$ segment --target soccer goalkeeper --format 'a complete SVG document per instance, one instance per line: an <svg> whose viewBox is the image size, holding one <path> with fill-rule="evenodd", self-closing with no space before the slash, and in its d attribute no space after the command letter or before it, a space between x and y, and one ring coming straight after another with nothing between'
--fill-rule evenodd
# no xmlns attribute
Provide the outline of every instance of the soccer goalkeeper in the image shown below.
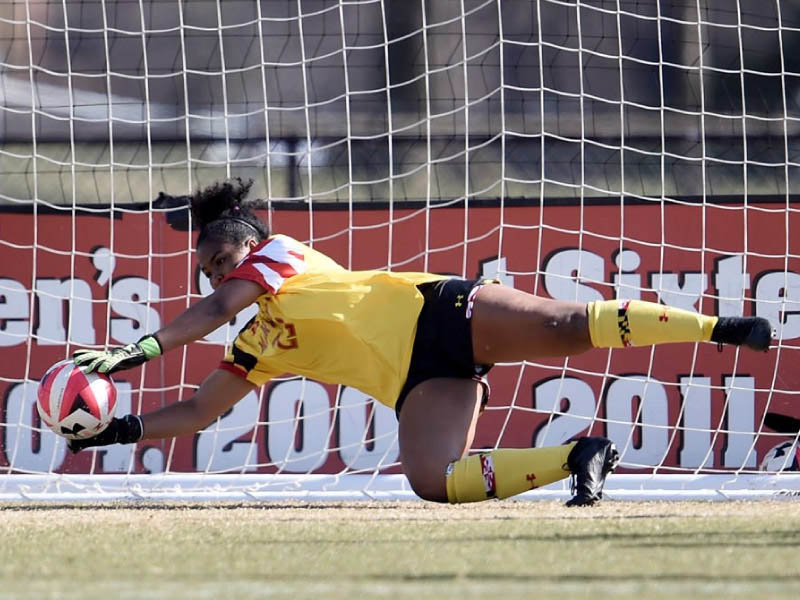
<svg viewBox="0 0 800 600"><path fill-rule="evenodd" d="M230 320L248 305L258 303L259 313L239 332L229 353L190 399L144 414L115 418L105 431L90 439L69 441L71 449L177 436L202 430L253 389L286 372L326 382L355 387L397 411L401 464L415 493L426 500L458 503L508 497L573 475L573 494L568 506L591 505L600 500L606 476L616 467L620 456L611 440L587 436L561 446L524 449L499 449L468 456L481 410L488 400L489 389L485 376L494 363L573 355L595 348L707 341L767 351L772 334L769 322L762 318L712 317L642 301L565 302L542 298L484 280L467 280L434 274L347 270L325 255L284 235L272 235L253 211L255 202L248 198L249 184L236 179L210 186L191 197L191 210L201 229L197 242L197 262L215 290L161 329L133 344L104 351L78 350L73 357L76 364L105 374L131 368L204 336Z"/></svg>

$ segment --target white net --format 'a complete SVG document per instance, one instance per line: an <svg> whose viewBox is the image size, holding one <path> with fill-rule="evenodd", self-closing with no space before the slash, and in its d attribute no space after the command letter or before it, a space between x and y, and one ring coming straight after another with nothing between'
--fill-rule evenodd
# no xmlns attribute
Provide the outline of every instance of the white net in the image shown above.
<svg viewBox="0 0 800 600"><path fill-rule="evenodd" d="M773 447L798 437L763 425L767 411L798 418L800 311L796 147L800 112L800 9L787 2L736 0L667 2L519 0L420 2L302 0L296 2L27 0L0 4L0 470L0 498L190 497L217 498L411 496L399 466L395 414L358 391L286 376L272 382L195 436L69 455L63 441L43 426L34 408L38 377L77 348L126 344L156 329L210 290L197 269L184 205L157 198L161 190L176 197L232 175L252 179L273 230L299 238L351 268L413 270L495 277L522 290L561 299L640 298L707 313L766 316L778 330L774 347L763 356L705 344L599 351L566 360L496 366L490 375L493 396L479 426L474 448L549 446L586 433L611 437L623 452L622 469L606 484L611 496L737 497L800 489L796 446ZM146 411L187 398L211 370L252 310L228 326L142 369L118 374L119 414ZM566 494L560 485L532 497Z"/></svg>

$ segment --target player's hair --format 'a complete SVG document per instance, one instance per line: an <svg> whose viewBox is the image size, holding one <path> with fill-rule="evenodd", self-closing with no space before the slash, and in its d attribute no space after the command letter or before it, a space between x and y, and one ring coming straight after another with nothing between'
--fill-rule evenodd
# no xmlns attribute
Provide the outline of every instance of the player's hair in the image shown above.
<svg viewBox="0 0 800 600"><path fill-rule="evenodd" d="M268 228L253 211L263 203L259 200L247 198L248 193L253 183L252 179L244 182L239 177L215 183L195 193L190 200L192 216L201 230L197 241L198 245L205 240L210 239L229 242L233 244L240 245L253 236L259 241L266 239L270 233Z"/></svg>

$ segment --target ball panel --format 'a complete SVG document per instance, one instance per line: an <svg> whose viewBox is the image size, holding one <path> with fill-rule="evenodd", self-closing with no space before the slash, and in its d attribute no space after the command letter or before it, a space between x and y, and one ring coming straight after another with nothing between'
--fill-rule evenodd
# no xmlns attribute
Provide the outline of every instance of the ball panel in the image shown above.
<svg viewBox="0 0 800 600"><path fill-rule="evenodd" d="M89 381L87 376L80 368L74 368L70 373L63 392L63 397L65 400L61 404L57 420L62 421L74 411L81 407L79 403L83 391L89 386ZM94 405L93 407L96 411L96 402L90 401ZM92 407L87 407L85 410L90 411ZM90 397L91 393L86 395Z"/></svg>
<svg viewBox="0 0 800 600"><path fill-rule="evenodd" d="M52 366L45 374L42 381L45 385L40 385L38 392L38 400L37 404L40 410L40 414L45 414L45 420L50 423L55 423L60 410L64 387L69 378L74 366L70 360L64 360Z"/></svg>
<svg viewBox="0 0 800 600"><path fill-rule="evenodd" d="M105 423L102 422L93 415L81 409L78 409L68 415L58 423L58 433L63 436L73 439L79 439L93 436L98 433L105 427Z"/></svg>
<svg viewBox="0 0 800 600"><path fill-rule="evenodd" d="M116 409L116 388L108 376L92 373L87 375L89 382L89 387L83 395L91 397L96 409L93 413L102 421L110 420L110 416L114 414Z"/></svg>
<svg viewBox="0 0 800 600"><path fill-rule="evenodd" d="M50 393L52 388L53 378L53 367L45 373L40 382L37 394L38 398L37 407L41 417L45 419L45 415L49 416L50 412Z"/></svg>

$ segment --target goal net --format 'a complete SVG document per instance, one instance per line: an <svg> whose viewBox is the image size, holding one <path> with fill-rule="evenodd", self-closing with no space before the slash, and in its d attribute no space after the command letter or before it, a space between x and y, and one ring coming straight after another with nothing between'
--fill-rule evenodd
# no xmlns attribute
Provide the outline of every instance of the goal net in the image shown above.
<svg viewBox="0 0 800 600"><path fill-rule="evenodd" d="M586 433L611 437L623 453L621 468L607 483L607 496L724 498L799 494L797 431L765 425L767 412L800 419L800 252L797 155L800 126L800 8L788 2L739 0L651 2L589 0L305 1L17 0L0 7L0 499L215 498L413 498L399 464L395 414L357 390L285 375L246 397L197 435L73 454L40 422L35 406L37 381L48 367L82 347L102 348L129 343L167 323L210 289L193 256L195 237L182 195L229 176L251 179L273 230L301 239L349 268L421 271L499 278L507 285L547 297L579 301L638 298L711 314L767 316L778 334L770 351L760 354L701 343L598 351L567 359L498 365L491 371L492 399L481 419L473 449L554 445ZM145 412L189 397L216 364L254 307L200 341L136 370L118 373L119 414ZM527 494L532 498L566 497L566 482Z"/></svg>

